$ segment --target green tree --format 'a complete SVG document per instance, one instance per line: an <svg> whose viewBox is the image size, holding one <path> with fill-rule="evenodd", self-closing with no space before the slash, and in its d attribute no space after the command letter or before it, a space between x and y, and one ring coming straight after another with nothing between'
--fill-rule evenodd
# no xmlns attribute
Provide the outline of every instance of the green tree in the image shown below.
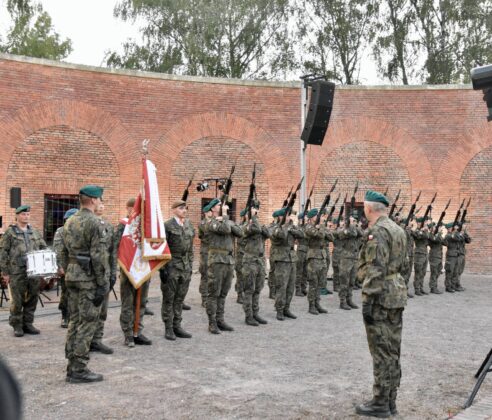
<svg viewBox="0 0 492 420"><path fill-rule="evenodd" d="M142 45L133 40L124 44L122 54L113 51L107 54L106 61L108 66L192 75L243 78L252 77L273 77L293 65L293 55L289 41L288 23L290 6L287 0L122 0L115 9L115 16L124 20L135 20L140 18L146 23L141 32L143 40Z"/></svg>
<svg viewBox="0 0 492 420"><path fill-rule="evenodd" d="M28 0L8 0L7 5L7 9L13 22L7 33L5 43L0 43L0 51L14 54L21 55L58 60L65 58L72 50L70 39L61 40L59 34L55 32L49 14L43 10L42 6L38 3L33 3Z"/></svg>

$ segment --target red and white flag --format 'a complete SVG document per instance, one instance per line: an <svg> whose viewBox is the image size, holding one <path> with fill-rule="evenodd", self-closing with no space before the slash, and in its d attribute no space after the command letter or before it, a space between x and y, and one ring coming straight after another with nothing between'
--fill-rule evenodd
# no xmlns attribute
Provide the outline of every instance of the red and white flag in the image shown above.
<svg viewBox="0 0 492 420"><path fill-rule="evenodd" d="M172 258L166 239L164 224L160 203L155 166L152 162L143 158L143 184L142 191L137 198L132 213L125 226L118 250L118 261L120 266L126 274L133 285L137 289L151 278L152 274L167 263Z"/></svg>

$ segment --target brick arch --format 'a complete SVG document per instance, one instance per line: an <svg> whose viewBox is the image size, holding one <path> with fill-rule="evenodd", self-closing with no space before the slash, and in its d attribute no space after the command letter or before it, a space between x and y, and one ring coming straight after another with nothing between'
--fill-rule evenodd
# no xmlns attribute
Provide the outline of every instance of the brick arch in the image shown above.
<svg viewBox="0 0 492 420"><path fill-rule="evenodd" d="M428 158L416 140L406 131L388 121L364 117L336 120L330 124L318 161L314 161L309 174L313 177L322 161L337 148L355 142L364 141L377 143L394 151L405 164L411 183L412 194L414 195L421 189L423 193L422 198L430 197L435 189L436 181Z"/></svg>
<svg viewBox="0 0 492 420"><path fill-rule="evenodd" d="M236 140L245 144L253 150L256 156L260 156L265 167L266 182L270 185L272 179L291 179L292 170L291 163L274 140L267 131L245 118L223 112L211 112L191 116L182 119L173 126L154 143L150 145L150 153L154 158L156 165L162 172L159 176L161 183L166 188L165 197L169 197L171 174L171 167L170 163L175 161L183 149L192 143L203 138L219 136ZM270 191L269 202L278 202L283 200L284 190L279 191ZM224 173L226 176L233 162L224 162ZM244 165L246 162L238 162L237 165ZM245 164L252 166L252 161Z"/></svg>
<svg viewBox="0 0 492 420"><path fill-rule="evenodd" d="M29 136L42 129L57 126L66 126L77 129L81 129L94 134L104 140L116 158L120 175L120 180L130 186L134 185L135 190L139 188L139 179L135 179L134 162L131 157L139 154L140 143L130 137L128 130L124 127L120 120L107 111L80 101L64 100L39 102L17 110L10 115L0 120L0 134L3 139L3 149L0 155L0 182L6 183L8 166L13 154L18 146ZM6 203L6 188L0 190L0 203Z"/></svg>

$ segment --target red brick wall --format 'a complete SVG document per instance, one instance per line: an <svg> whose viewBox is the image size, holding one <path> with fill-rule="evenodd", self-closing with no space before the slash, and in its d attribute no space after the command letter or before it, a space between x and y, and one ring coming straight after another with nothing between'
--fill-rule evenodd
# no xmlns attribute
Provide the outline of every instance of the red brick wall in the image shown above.
<svg viewBox="0 0 492 420"><path fill-rule="evenodd" d="M24 199L38 206L44 193L73 194L86 182L102 183L106 188L105 202L109 218L114 221L123 214L125 201L138 191L140 183L140 146L143 139L150 139L150 158L157 166L164 214L169 217L169 202L179 197L190 175L196 170L196 178L226 176L235 158L239 156L233 191L241 206L246 199L251 169L255 161L258 165L258 190L266 215L280 205L287 191L299 178L299 149L300 91L292 84L200 80L126 72L111 73L102 69L82 68L1 55L0 61L0 211L7 223L14 219L8 201L9 187L22 186ZM323 146L308 149L309 185L318 171L316 203L321 202L322 197L336 176L340 178L340 192L350 192L356 179L360 181L360 200L366 187L388 189L391 197L401 188L403 202L407 204L422 190L421 202L425 203L437 190L438 194L434 213L437 217L448 198L453 197L448 219L452 218L459 200L471 196L473 201L469 210L470 228L474 241L469 247L467 271L492 273L491 169L492 125L485 122L486 110L481 94L467 87L361 88L337 88L331 122ZM190 199L192 221L197 221L200 196L193 188ZM42 228L42 210L35 209L33 223Z"/></svg>

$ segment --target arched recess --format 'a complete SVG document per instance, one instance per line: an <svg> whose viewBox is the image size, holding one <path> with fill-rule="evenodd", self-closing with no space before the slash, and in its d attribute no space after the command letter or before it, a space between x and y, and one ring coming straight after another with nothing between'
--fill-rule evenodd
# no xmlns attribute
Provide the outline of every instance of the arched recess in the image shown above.
<svg viewBox="0 0 492 420"><path fill-rule="evenodd" d="M418 143L409 133L387 121L363 117L358 118L342 119L330 124L320 153L315 154L311 164L310 175L311 183L321 163L330 158L330 154L340 147L359 142L369 142L376 143L393 151L405 165L411 184L411 189L410 193L414 198L418 191L422 191L422 201L431 197L435 190L435 178L428 158ZM352 183L357 179L357 161L354 156L348 156L345 160L346 165L354 168ZM383 170L385 162L381 161L378 168L377 158L374 162L374 171ZM390 187L388 195L393 196L398 192ZM363 191L359 192L362 196Z"/></svg>
<svg viewBox="0 0 492 420"><path fill-rule="evenodd" d="M80 101L62 100L35 103L17 110L10 115L0 121L0 134L3 139L3 149L0 155L0 181L5 187L0 189L0 200L4 215L9 207L6 180L9 163L15 150L27 138L40 130L51 127L66 126L75 129L80 129L94 134L103 140L113 153L118 163L120 179L129 190L138 190L140 185L140 177L135 177L135 168L139 168L139 164L135 165L135 157L140 155L140 141L132 137L120 120L102 109ZM42 168L43 161L37 163ZM121 202L116 204L121 208ZM79 183L85 182L81 178ZM100 162L103 167L104 162Z"/></svg>
<svg viewBox="0 0 492 420"><path fill-rule="evenodd" d="M171 175L172 165L178 158L181 151L198 140L209 138L219 138L235 140L245 144L254 152L254 156L243 155L237 160L236 169L245 167L249 173L253 169L254 158L259 158L264 166L264 180L270 187L267 201L269 210L284 199L285 185L291 182L293 170L290 163L273 138L263 129L249 120L235 115L217 112L212 112L192 116L182 119L172 127L156 142L151 144L151 153L160 172L159 176L160 184L168 188L161 195L169 201L179 197L194 170L206 156L195 156L189 163L186 173L183 173L180 180L174 179L175 184L171 185ZM217 157L217 173L221 176L227 176L238 155L232 150ZM230 146L226 140L224 145L225 151ZM234 182L241 182L238 176L234 176Z"/></svg>

